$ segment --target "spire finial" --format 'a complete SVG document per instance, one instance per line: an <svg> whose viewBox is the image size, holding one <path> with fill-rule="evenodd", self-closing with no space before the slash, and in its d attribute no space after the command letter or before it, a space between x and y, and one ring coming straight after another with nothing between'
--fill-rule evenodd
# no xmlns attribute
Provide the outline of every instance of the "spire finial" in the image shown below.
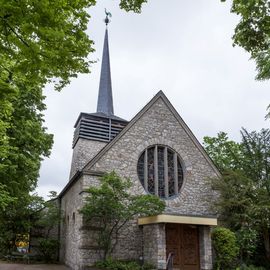
<svg viewBox="0 0 270 270"><path fill-rule="evenodd" d="M105 9L106 19L105 17L104 21L106 25L107 26L110 21L108 17L112 17L112 14L106 10L106 7Z"/></svg>

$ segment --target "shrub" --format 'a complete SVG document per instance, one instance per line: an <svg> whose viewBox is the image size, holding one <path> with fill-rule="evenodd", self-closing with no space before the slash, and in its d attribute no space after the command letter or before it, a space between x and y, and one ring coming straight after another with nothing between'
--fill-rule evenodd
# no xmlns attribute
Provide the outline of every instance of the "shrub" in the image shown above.
<svg viewBox="0 0 270 270"><path fill-rule="evenodd" d="M42 238L40 239L39 240L39 250L42 254L44 258L45 261L48 262L56 261L58 259L56 258L57 254L59 245L59 241L54 239L48 239Z"/></svg>
<svg viewBox="0 0 270 270"><path fill-rule="evenodd" d="M155 266L153 264L149 263L144 263L142 267L142 270L151 270L155 269Z"/></svg>
<svg viewBox="0 0 270 270"><path fill-rule="evenodd" d="M237 246L236 237L234 233L228 229L220 227L217 228L212 231L212 240L216 258L215 259L215 269L219 270L232 269L232 264L236 258L238 254L239 250L239 247Z"/></svg>
<svg viewBox="0 0 270 270"><path fill-rule="evenodd" d="M265 270L265 268L264 267L260 267L254 266L252 265L248 266L244 264L239 267L235 269L238 270Z"/></svg>
<svg viewBox="0 0 270 270"><path fill-rule="evenodd" d="M91 187L87 190L88 196L86 197L86 201L80 212L83 216L84 220L89 224L93 223L100 228L97 233L97 243L100 255L105 261L111 255L118 242L120 230L125 226L127 226L128 222L139 216L150 216L157 215L165 209L165 202L153 195L133 195L128 191L132 186L132 182L130 179L122 178L113 171L113 172L103 175L100 179L100 186L96 187Z"/></svg>
<svg viewBox="0 0 270 270"><path fill-rule="evenodd" d="M150 264L147 263L142 266L140 266L138 262L134 261L122 261L114 260L110 258L108 258L108 259L104 261L100 261L95 264L98 267L103 269L116 270L150 270L155 268Z"/></svg>

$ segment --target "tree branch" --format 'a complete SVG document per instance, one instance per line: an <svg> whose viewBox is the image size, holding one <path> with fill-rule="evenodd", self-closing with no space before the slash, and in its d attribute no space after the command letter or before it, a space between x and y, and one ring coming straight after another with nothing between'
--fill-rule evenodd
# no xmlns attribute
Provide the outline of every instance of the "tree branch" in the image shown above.
<svg viewBox="0 0 270 270"><path fill-rule="evenodd" d="M9 28L15 35L19 40L21 40L22 43L29 48L31 48L29 44L14 30L6 20L6 23Z"/></svg>

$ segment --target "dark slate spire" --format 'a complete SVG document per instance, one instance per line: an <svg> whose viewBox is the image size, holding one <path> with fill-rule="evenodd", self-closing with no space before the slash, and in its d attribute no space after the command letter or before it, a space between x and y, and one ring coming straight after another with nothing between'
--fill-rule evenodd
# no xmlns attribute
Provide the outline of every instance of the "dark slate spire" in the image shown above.
<svg viewBox="0 0 270 270"><path fill-rule="evenodd" d="M110 63L109 54L108 35L108 31L106 26L105 34L103 51L102 62L100 79L99 90L97 109L97 113L98 112L102 113L108 116L114 115L113 104L112 89L111 80ZM105 21L106 25L109 23L107 15Z"/></svg>
<svg viewBox="0 0 270 270"><path fill-rule="evenodd" d="M109 53L108 38L108 33L107 26L110 21L111 14L105 10L106 16L105 20L106 28L104 42L102 61L100 80L98 100L97 109L97 113L80 113L75 125L75 128L73 144L73 148L76 147L77 143L80 139L103 142L107 143L114 139L128 123L128 121L114 115L113 105L112 90L111 82L110 65Z"/></svg>

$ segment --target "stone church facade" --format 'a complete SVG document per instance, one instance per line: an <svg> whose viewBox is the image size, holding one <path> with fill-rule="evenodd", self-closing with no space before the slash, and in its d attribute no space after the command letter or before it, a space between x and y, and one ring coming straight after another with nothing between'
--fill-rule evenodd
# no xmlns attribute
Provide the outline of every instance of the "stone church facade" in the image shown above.
<svg viewBox="0 0 270 270"><path fill-rule="evenodd" d="M85 269L100 259L95 241L97 229L84 224L82 216L79 212L83 205L86 194L85 190L90 186L99 186L99 178L103 173L115 171L119 176L132 179L133 186L130 192L134 194L153 194L158 196L166 202L165 212L157 216L140 218L133 220L122 229L119 241L115 249L113 257L126 260L133 259L152 263L158 269L166 269L167 260L170 254L174 253L174 269L189 270L212 270L212 252L210 232L212 226L217 225L217 219L211 207L216 197L216 193L209 187L208 177L218 177L219 173L201 145L162 91L158 92L142 110L129 122L114 115L112 97L108 40L107 28L105 34L97 113L81 113L75 125L73 148L73 156L69 181L59 196L60 206L65 218L60 225L60 260L75 270Z"/></svg>

